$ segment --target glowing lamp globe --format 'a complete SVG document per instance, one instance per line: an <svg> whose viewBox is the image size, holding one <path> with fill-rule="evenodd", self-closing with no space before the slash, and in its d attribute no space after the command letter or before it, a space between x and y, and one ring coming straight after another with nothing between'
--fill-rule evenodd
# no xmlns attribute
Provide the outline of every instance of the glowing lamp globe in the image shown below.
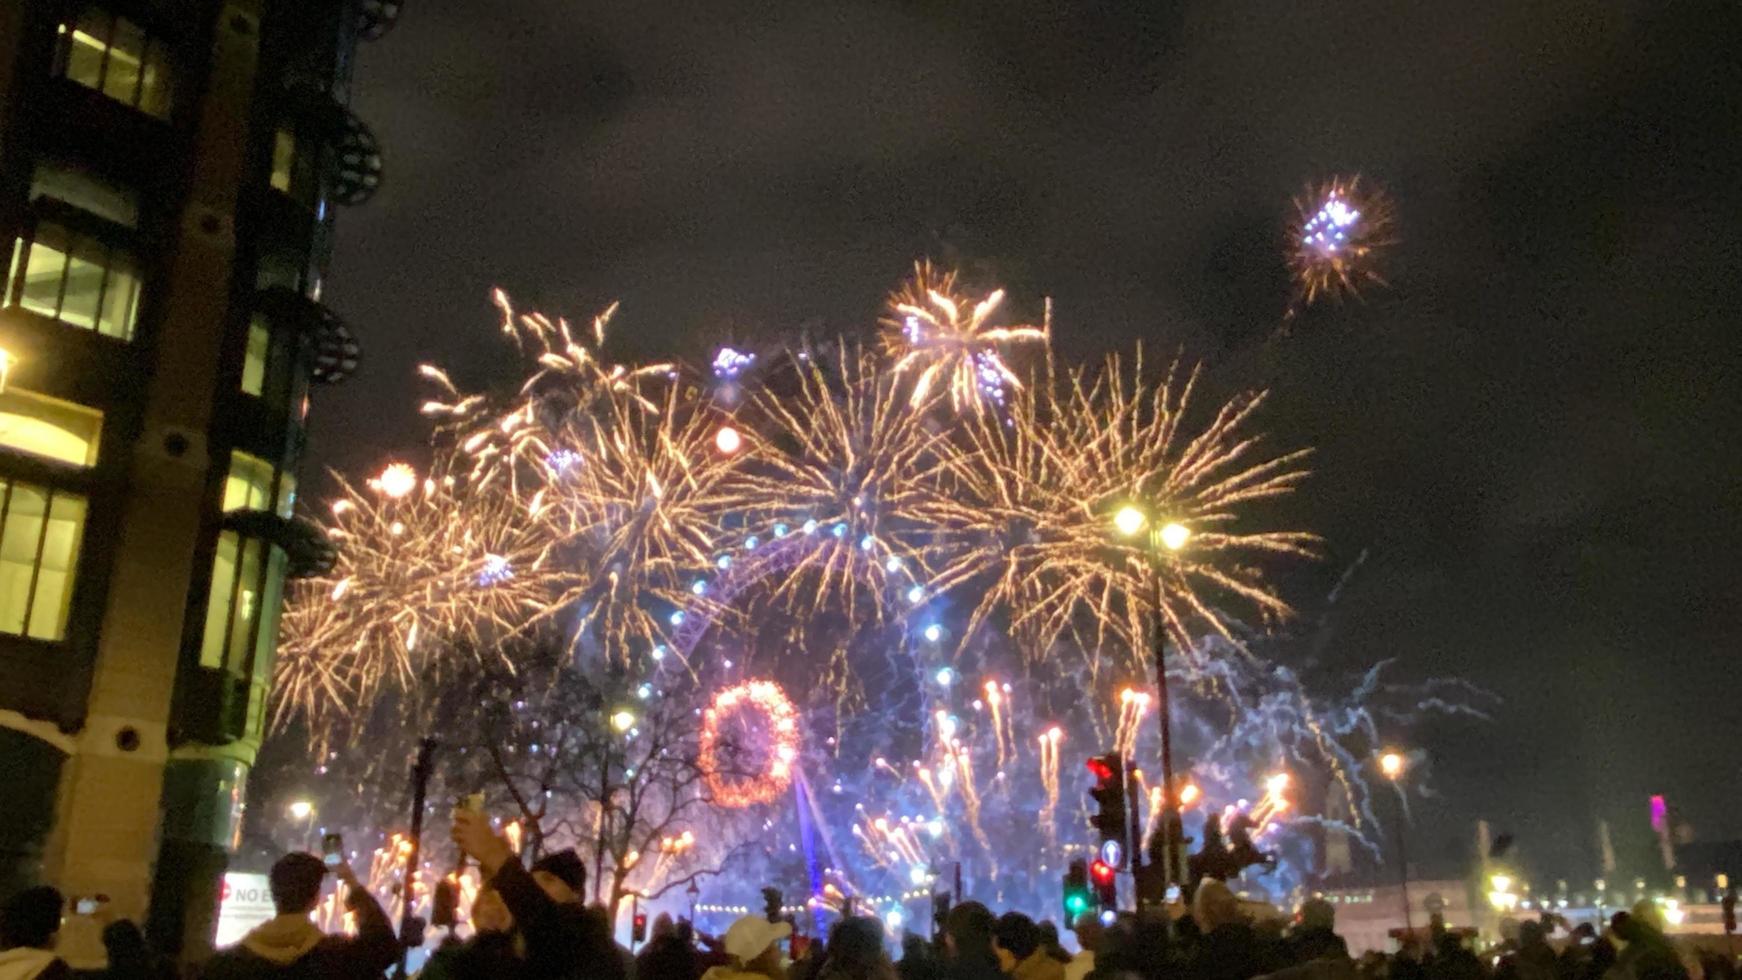
<svg viewBox="0 0 1742 980"><path fill-rule="evenodd" d="M1131 537L1142 531L1147 522L1147 518L1141 510L1131 505L1127 505L1120 508L1115 514L1113 519L1114 527L1122 536Z"/></svg>
<svg viewBox="0 0 1742 980"><path fill-rule="evenodd" d="M309 818L313 811L313 806L309 801L303 800L298 800L290 804L288 809L291 817L296 820L305 820Z"/></svg>
<svg viewBox="0 0 1742 980"><path fill-rule="evenodd" d="M1177 522L1169 522L1161 529L1160 538L1163 546L1171 551L1179 551L1187 544L1191 536L1191 532L1189 528Z"/></svg>
<svg viewBox="0 0 1742 980"><path fill-rule="evenodd" d="M1381 757L1380 762L1381 771L1389 779L1396 779L1402 772L1404 768L1404 758L1397 752L1387 752Z"/></svg>
<svg viewBox="0 0 1742 980"><path fill-rule="evenodd" d="M375 482L379 492L391 499L399 499L408 495L416 488L418 481L416 472L410 465L403 463L392 463L385 468Z"/></svg>
<svg viewBox="0 0 1742 980"><path fill-rule="evenodd" d="M610 720L612 727L619 732L625 732L635 724L635 715L627 709L621 709L611 715Z"/></svg>
<svg viewBox="0 0 1742 980"><path fill-rule="evenodd" d="M722 426L717 432L714 440L716 448L723 454L730 455L737 453L742 446L742 437L736 428L729 426Z"/></svg>

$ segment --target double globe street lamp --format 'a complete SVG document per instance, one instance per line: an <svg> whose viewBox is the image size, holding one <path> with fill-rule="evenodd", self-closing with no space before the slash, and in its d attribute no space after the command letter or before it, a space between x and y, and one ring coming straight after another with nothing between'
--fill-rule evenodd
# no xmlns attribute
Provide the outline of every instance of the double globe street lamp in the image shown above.
<svg viewBox="0 0 1742 980"><path fill-rule="evenodd" d="M1171 706L1164 653L1166 635L1162 611L1164 599L1163 575L1153 572L1155 592L1153 654L1158 693L1164 811L1161 816L1163 887L1164 897L1170 886L1183 879L1183 867L1176 868L1178 843L1175 839L1180 817L1178 789L1173 766L1171 739ZM1113 528L1122 538L1135 539L1147 535L1147 553L1153 565L1168 560L1187 546L1192 536L1191 528L1177 521L1155 521L1139 506L1127 503L1113 514Z"/></svg>

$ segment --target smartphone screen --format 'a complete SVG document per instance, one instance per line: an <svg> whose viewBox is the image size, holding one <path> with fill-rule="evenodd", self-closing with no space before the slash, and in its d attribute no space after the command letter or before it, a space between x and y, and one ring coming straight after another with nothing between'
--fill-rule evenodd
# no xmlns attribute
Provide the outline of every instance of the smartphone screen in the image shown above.
<svg viewBox="0 0 1742 980"><path fill-rule="evenodd" d="M323 860L328 867L337 867L342 861L343 844L342 836L337 833L329 833L324 835L322 840Z"/></svg>
<svg viewBox="0 0 1742 980"><path fill-rule="evenodd" d="M96 912L100 904L97 899L89 897L78 898L75 904L75 913L79 915L91 915Z"/></svg>

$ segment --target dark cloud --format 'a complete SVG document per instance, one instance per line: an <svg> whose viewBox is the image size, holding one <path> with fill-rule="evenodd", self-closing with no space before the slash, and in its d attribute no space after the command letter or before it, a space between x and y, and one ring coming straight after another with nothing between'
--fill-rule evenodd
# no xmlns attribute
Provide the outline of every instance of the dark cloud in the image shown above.
<svg viewBox="0 0 1742 980"><path fill-rule="evenodd" d="M1571 863L1591 850L1590 810L1638 827L1648 791L1682 797L1701 830L1742 831L1724 804L1736 738L1733 611L1742 597L1736 421L1742 66L1735 4L1555 0L1526 4L1441 4L1351 0L1056 3L1052 0L731 4L525 0L510 4L412 4L394 35L360 53L356 101L388 150L389 179L374 204L343 216L330 300L362 329L364 372L317 405L316 462L360 469L420 440L412 366L428 358L482 382L498 362L487 289L500 282L527 304L582 317L621 297L617 339L624 354L690 354L724 330L778 337L804 321L867 330L881 294L919 253L951 254L1006 281L1020 298L1056 297L1061 346L1081 357L1134 341L1209 358L1217 385L1272 384L1277 438L1320 447L1310 495L1290 505L1330 540L1333 560L1288 584L1304 602L1365 549L1373 556L1342 600L1334 655L1349 666L1395 656L1406 675L1465 674L1508 696L1496 725L1428 730L1449 810L1439 834L1453 840L1474 814L1516 826L1534 851ZM1275 335L1288 292L1279 241L1290 198L1310 179L1358 170L1397 199L1404 239L1388 259L1394 289L1304 315L1290 337Z"/></svg>

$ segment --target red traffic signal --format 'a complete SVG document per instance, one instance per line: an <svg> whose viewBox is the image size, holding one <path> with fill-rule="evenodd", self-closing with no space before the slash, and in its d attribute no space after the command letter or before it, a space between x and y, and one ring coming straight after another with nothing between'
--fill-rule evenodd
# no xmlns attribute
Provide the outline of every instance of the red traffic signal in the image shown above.
<svg viewBox="0 0 1742 980"><path fill-rule="evenodd" d="M1111 756L1095 756L1088 759L1086 763L1087 768L1099 783L1107 783L1113 779L1114 771L1110 762Z"/></svg>
<svg viewBox="0 0 1742 980"><path fill-rule="evenodd" d="M1104 861L1097 859L1090 864L1090 875L1093 893L1098 907L1103 911L1117 909L1117 899L1116 868Z"/></svg>
<svg viewBox="0 0 1742 980"><path fill-rule="evenodd" d="M632 921L632 941L637 943L645 941L647 934L647 916L645 912L635 912Z"/></svg>

